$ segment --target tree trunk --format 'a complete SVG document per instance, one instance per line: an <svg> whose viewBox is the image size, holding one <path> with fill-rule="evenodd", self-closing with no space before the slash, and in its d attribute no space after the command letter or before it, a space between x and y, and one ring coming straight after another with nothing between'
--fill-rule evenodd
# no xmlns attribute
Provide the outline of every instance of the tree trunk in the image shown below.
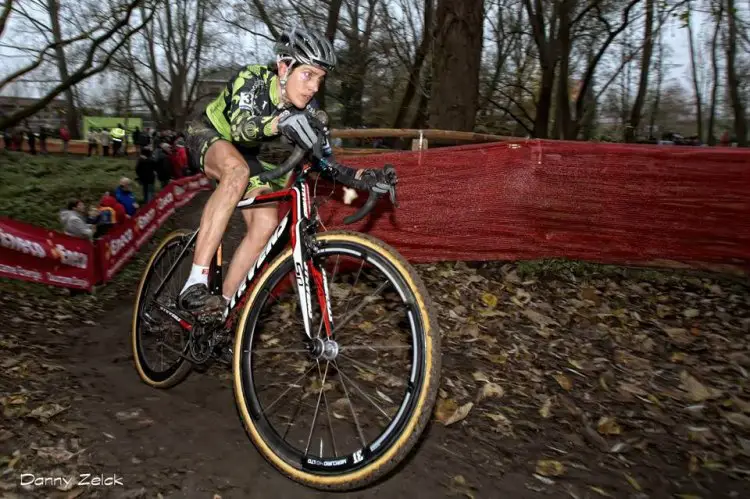
<svg viewBox="0 0 750 499"><path fill-rule="evenodd" d="M437 26L433 64L433 85L430 103L430 124L432 128L462 131L473 131L478 104L479 76L483 36L484 10L484 0L463 0L459 2L452 0L439 0L436 14Z"/></svg>
<svg viewBox="0 0 750 499"><path fill-rule="evenodd" d="M718 12L716 15L714 31L712 39L711 50L712 69L713 77L709 117L707 133L707 144L710 146L715 146L717 142L714 132L717 95L719 76L719 71L717 57L717 52L718 36L723 15L723 4L719 2Z"/></svg>
<svg viewBox="0 0 750 499"><path fill-rule="evenodd" d="M570 19L570 12L573 7L575 2L570 0L562 0L559 11L559 30L557 38L557 45L559 48L559 68L557 80L557 93L556 112L555 133L553 138L566 139L574 139L576 136L569 136L571 131L571 127L569 83L569 64L571 45L571 41L570 32L571 28Z"/></svg>
<svg viewBox="0 0 750 499"><path fill-rule="evenodd" d="M340 10L342 4L342 0L331 0L329 8L325 35L327 39L333 43L337 29ZM326 93L326 80L324 80L319 90L316 98L319 104L321 109L325 109Z"/></svg>
<svg viewBox="0 0 750 499"><path fill-rule="evenodd" d="M402 128L408 111L419 83L422 66L429 50L430 43L432 39L432 22L433 0L424 0L424 11L422 39L417 49L416 54L408 75L407 85L392 128Z"/></svg>
<svg viewBox="0 0 750 499"><path fill-rule="evenodd" d="M70 77L67 64L64 48L61 44L63 40L60 24L59 13L59 5L58 0L48 0L48 8L52 30L53 40L56 44L55 50L59 74L62 82L68 81ZM79 139L80 135L77 112L75 105L73 90L70 87L65 90L66 110L66 124L72 139Z"/></svg>
<svg viewBox="0 0 750 499"><path fill-rule="evenodd" d="M641 68L638 91L630 116L630 125L626 128L625 139L626 142L635 142L637 136L637 132L640 122L647 89L649 72L653 46L653 29L654 7L654 0L647 0L646 7L646 16L644 36L644 43L641 64Z"/></svg>
<svg viewBox="0 0 750 499"><path fill-rule="evenodd" d="M649 139L655 139L654 132L655 124L659 109L661 93L661 88L663 80L663 50L662 31L660 28L658 36L658 54L656 66L657 72L657 77L654 102L651 108L649 130Z"/></svg>
<svg viewBox="0 0 750 499"><path fill-rule="evenodd" d="M745 119L744 108L740 96L738 77L736 67L737 36L736 15L735 4L734 0L727 0L728 26L729 39L726 47L727 63L727 74L729 91L732 108L734 116L734 129L738 146L743 147L747 147L747 125Z"/></svg>
<svg viewBox="0 0 750 499"><path fill-rule="evenodd" d="M687 23L689 42L689 46L691 61L691 68L695 98L697 122L697 128L699 140L703 140L703 135L702 98L698 79L696 59L692 26L692 9L690 3L688 3L688 14Z"/></svg>

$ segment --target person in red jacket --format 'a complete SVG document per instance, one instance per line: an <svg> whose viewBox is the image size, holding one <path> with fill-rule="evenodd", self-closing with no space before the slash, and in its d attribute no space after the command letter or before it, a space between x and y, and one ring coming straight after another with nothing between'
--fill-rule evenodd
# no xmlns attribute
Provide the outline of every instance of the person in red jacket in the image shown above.
<svg viewBox="0 0 750 499"><path fill-rule="evenodd" d="M71 136L69 131L67 127L64 125L59 128L59 134L60 138L63 143L63 153L66 154L68 153L68 147Z"/></svg>
<svg viewBox="0 0 750 499"><path fill-rule="evenodd" d="M125 209L109 191L106 191L98 204L101 212L103 207L112 209L114 216L112 223L114 226L122 223L129 218L126 213Z"/></svg>
<svg viewBox="0 0 750 499"><path fill-rule="evenodd" d="M185 147L183 139L178 139L175 143L169 158L172 166L172 176L176 179L184 177L184 172L187 167L188 163L187 151Z"/></svg>

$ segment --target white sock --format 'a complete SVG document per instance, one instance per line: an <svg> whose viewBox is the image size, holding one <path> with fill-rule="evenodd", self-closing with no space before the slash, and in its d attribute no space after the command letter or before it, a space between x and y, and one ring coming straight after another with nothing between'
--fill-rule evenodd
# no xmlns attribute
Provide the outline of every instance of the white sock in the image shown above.
<svg viewBox="0 0 750 499"><path fill-rule="evenodd" d="M207 285L208 281L209 267L193 264L190 275L183 288L181 294L185 292L186 289L195 284L203 284Z"/></svg>

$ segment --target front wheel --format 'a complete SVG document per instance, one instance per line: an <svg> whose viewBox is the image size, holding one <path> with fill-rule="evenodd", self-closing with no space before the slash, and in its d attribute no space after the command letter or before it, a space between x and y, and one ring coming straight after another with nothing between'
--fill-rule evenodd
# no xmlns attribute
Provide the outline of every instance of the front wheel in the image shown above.
<svg viewBox="0 0 750 499"><path fill-rule="evenodd" d="M320 489L349 490L362 487L384 476L406 457L429 422L439 384L440 362L440 333L431 301L416 270L391 247L373 237L353 232L336 231L318 234L314 263L324 276L318 282L327 287L330 309L320 307L316 292L302 299L309 300L314 311L312 341L306 336L302 323L291 248L276 258L259 278L246 304L237 327L234 354L234 388L239 413L252 442L270 463L295 481ZM320 310L331 310L332 334L326 335Z"/></svg>

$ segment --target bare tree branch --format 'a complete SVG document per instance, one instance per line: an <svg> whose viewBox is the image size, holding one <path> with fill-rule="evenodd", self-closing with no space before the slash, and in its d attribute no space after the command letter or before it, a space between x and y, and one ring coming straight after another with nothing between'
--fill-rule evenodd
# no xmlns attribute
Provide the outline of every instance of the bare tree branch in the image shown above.
<svg viewBox="0 0 750 499"><path fill-rule="evenodd" d="M0 37L2 37L5 27L7 21L10 15L13 6L14 0L5 0L5 4L3 9L0 15Z"/></svg>

